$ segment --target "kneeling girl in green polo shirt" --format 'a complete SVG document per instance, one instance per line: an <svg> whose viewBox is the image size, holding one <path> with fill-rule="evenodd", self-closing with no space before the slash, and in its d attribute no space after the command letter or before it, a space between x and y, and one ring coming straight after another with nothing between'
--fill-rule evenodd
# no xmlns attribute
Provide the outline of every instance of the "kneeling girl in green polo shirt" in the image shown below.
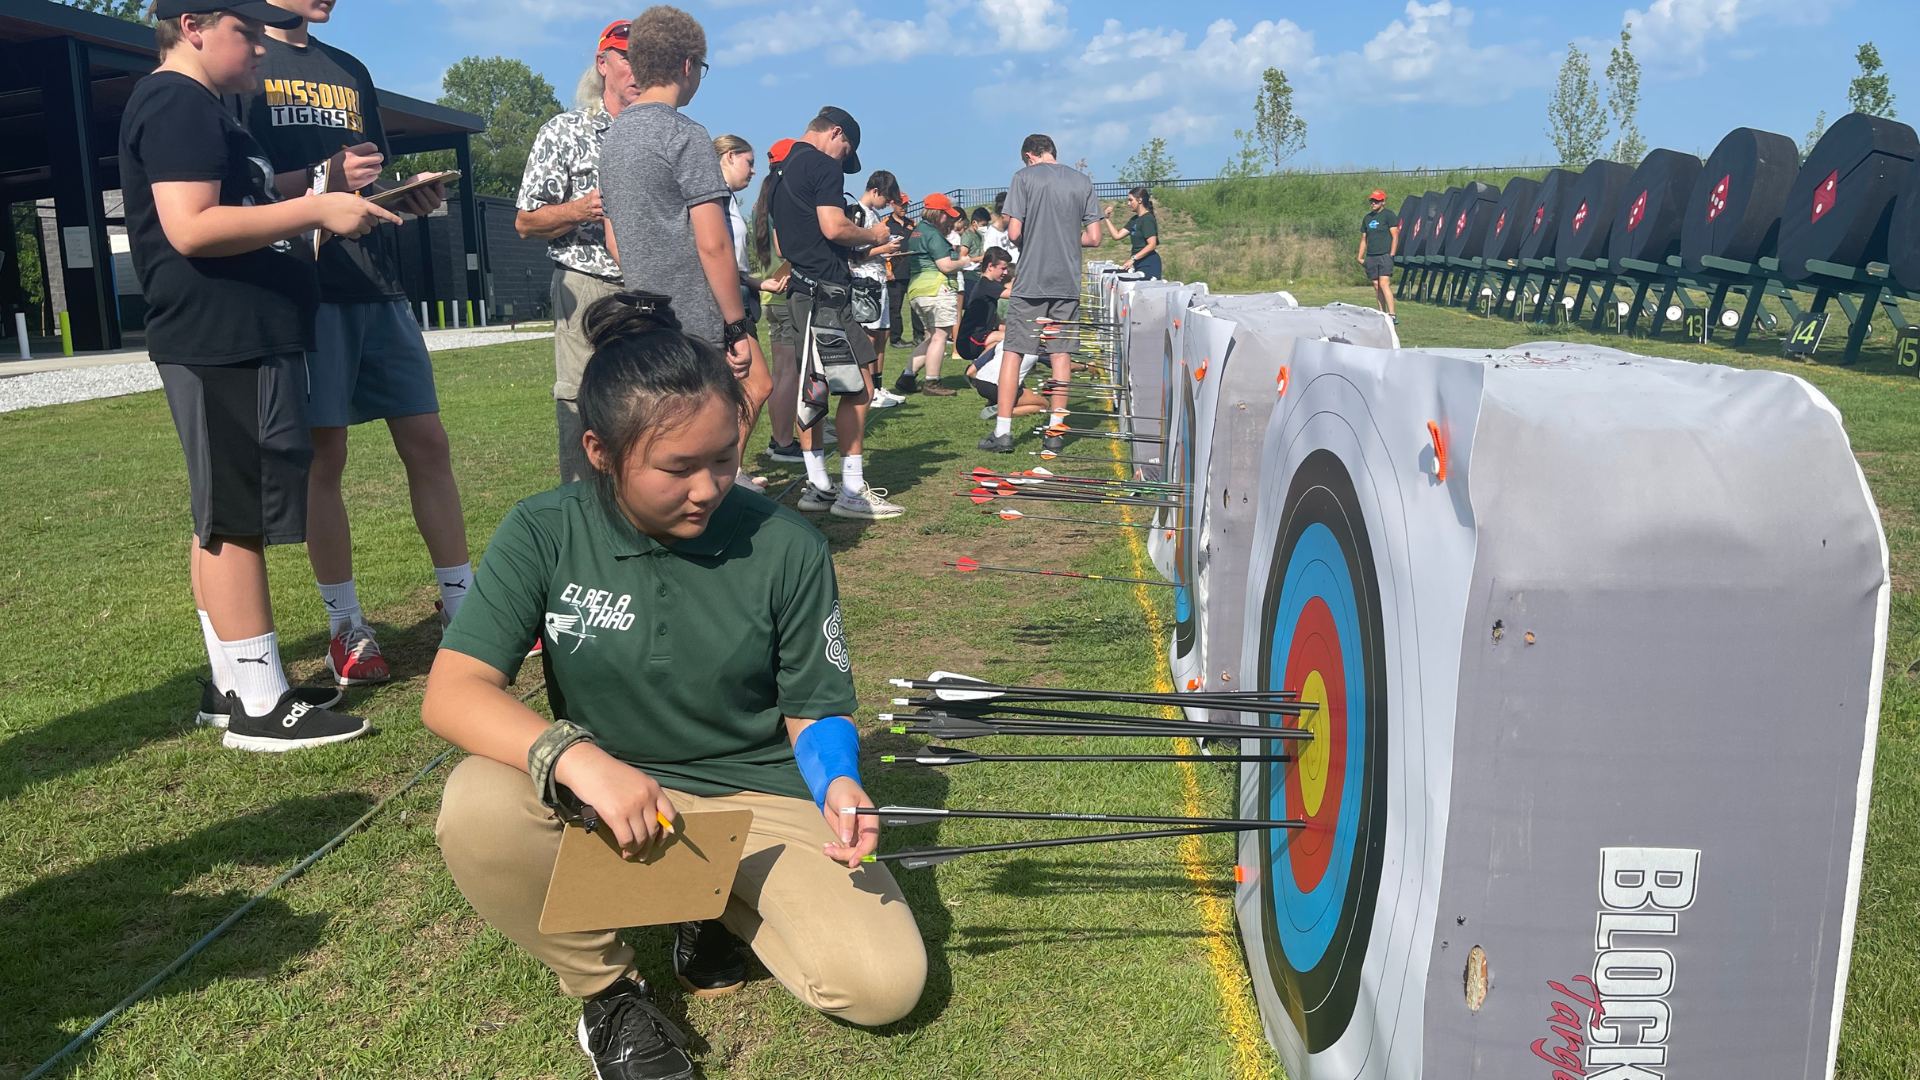
<svg viewBox="0 0 1920 1080"><path fill-rule="evenodd" d="M851 672L827 541L795 512L734 483L745 398L719 352L680 331L663 297L628 293L598 302L585 318L593 349L578 396L592 478L521 500L498 528L432 668L422 711L427 727L472 754L448 778L438 825L439 843L454 879L480 916L553 970L566 994L586 998L578 1036L602 1077L689 1076L683 1036L652 1004L629 949L614 932L545 934L537 927L563 827L555 811L570 796L594 808L626 849L639 850L676 811L748 808L755 814L731 900L721 920L682 925L672 959L679 982L700 997L729 992L745 980L744 942L789 990L817 1009L860 1026L900 1020L919 999L927 971L923 942L902 894L885 868L860 862L878 840L872 819L840 814L843 808L872 805L859 783ZM506 687L535 640L542 640L553 725L515 699Z"/></svg>

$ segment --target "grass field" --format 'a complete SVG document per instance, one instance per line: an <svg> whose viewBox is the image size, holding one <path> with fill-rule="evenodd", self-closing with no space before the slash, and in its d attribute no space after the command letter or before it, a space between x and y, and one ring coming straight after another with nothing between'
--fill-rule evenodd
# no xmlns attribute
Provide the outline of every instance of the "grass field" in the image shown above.
<svg viewBox="0 0 1920 1080"><path fill-rule="evenodd" d="M288 866L402 783L444 746L418 723L420 688L437 639L431 578L390 445L377 427L356 429L348 479L363 596L397 672L394 684L349 696L377 733L356 743L282 756L231 753L192 721L204 661L185 581L185 479L163 399L150 395L1 414L0 612L13 627L0 678L0 1080L19 1078ZM1156 842L968 859L902 877L933 959L930 986L917 1012L893 1028L868 1033L813 1015L766 977L715 1003L682 997L671 977L661 930L630 934L670 1014L686 1023L707 1077L1243 1077L1279 1074L1263 1040L1247 1030L1237 944L1219 919L1231 889L1231 841L1215 838L1196 851ZM478 921L451 884L433 844L436 776L266 903L57 1074L92 1077L579 1077L591 1075L570 1036L575 1013L544 970ZM964 394L877 413L867 475L910 509L907 518L868 526L820 518L834 546L867 730L892 676L945 668L1019 680L1150 689L1161 675L1156 589L952 573L939 563L960 554L1019 565L1137 574L1138 556L1122 531L1042 522L1003 524L956 497L957 470L977 464L978 400ZM1920 606L1914 602L1920 485L1920 379L1898 373L1879 342L1857 368L1781 364L1762 340L1743 355L1713 346L1639 345L1667 356L1795 370L1840 407L1886 519L1896 585L1873 815L1840 1063L1849 1080L1920 1076L1920 699L1905 671L1920 653ZM552 462L551 348L540 342L439 354L436 364L476 555L509 505L549 484ZM1227 767L980 765L942 771L870 766L869 787L881 801L1167 813L1230 809L1234 780ZM324 625L302 551L287 547L270 556L285 652L298 678L317 675ZM1409 303L1400 328L1409 345L1495 346L1548 336L1542 331ZM887 847L1028 836L1009 825L954 823L889 834ZM1301 302L1366 301L1365 290L1295 287ZM876 755L910 741L871 734Z"/></svg>

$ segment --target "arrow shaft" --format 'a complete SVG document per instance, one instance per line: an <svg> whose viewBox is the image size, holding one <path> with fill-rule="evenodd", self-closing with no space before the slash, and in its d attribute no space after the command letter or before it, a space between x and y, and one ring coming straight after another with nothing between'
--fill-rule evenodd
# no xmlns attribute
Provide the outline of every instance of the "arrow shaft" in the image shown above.
<svg viewBox="0 0 1920 1080"><path fill-rule="evenodd" d="M1135 523L1090 519L1081 519L1055 515L1033 514L1021 512L1014 512L1017 516L1008 518L993 510L982 510L983 514L1000 517L1004 520L1040 520L1141 529L1152 529L1157 527L1150 523Z"/></svg>
<svg viewBox="0 0 1920 1080"><path fill-rule="evenodd" d="M1200 730L1194 727L1150 727L1083 725L1055 725L1024 727L980 722L980 727L933 723L893 725L890 729L894 733L953 739L1003 736L1121 738L1232 738L1271 741L1303 741L1312 739L1311 733L1302 729L1264 727L1260 728L1242 728L1223 725L1201 725L1212 730Z"/></svg>
<svg viewBox="0 0 1920 1080"><path fill-rule="evenodd" d="M966 572L983 571L1004 572L1110 582L1170 587L1174 587L1174 583L1142 579L1023 568L1007 567L983 564L977 564L963 568ZM948 562L946 566L959 567L958 563Z"/></svg>
<svg viewBox="0 0 1920 1080"><path fill-rule="evenodd" d="M1173 762L1288 762L1295 760L1293 755L1278 754L1252 755L1148 754L1144 755L1102 754L1075 755L1067 754L1000 755L958 752L950 754L927 754L908 756L883 757L882 761L907 762L930 766L942 766L977 763L1054 762L1064 763L1083 762L1109 762L1113 763L1136 762L1150 763Z"/></svg>
<svg viewBox="0 0 1920 1080"><path fill-rule="evenodd" d="M1144 824L1175 826L1202 826L1256 829L1303 829L1307 825L1304 821L1253 819L1020 811L1008 811L907 807L851 808L852 813L865 817L897 818L1021 820L1093 823Z"/></svg>
<svg viewBox="0 0 1920 1080"><path fill-rule="evenodd" d="M1178 693L1103 691L995 684L967 679L936 680L916 679L893 679L890 684L902 688L937 692L948 691L963 693L970 696L957 700L982 700L991 695L1009 700L1046 701L1123 701L1141 704L1185 705L1198 696ZM1245 701L1256 700L1286 701L1296 698L1297 693L1285 691L1247 690L1213 692L1203 696L1216 699Z"/></svg>

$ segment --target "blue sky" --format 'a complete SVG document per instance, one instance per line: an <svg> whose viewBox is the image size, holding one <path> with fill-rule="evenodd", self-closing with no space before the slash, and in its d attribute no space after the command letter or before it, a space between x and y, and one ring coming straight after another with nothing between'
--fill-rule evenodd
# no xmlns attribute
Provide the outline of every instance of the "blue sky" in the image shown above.
<svg viewBox="0 0 1920 1080"><path fill-rule="evenodd" d="M1907 119L1920 115L1920 5L1913 0L1655 0L1505 4L1389 2L1143 3L1124 0L699 0L685 5L707 28L715 68L688 112L715 133L735 132L759 147L799 132L821 104L840 104L863 122L865 165L893 169L911 193L1006 182L1025 133L1050 132L1068 163L1084 157L1098 179L1107 179L1151 135L1165 136L1184 176L1212 176L1234 147L1233 129L1246 126L1261 70L1273 65L1288 72L1310 132L1299 163L1312 167L1516 164L1548 160L1544 103L1570 40L1593 54L1596 77L1623 22L1632 21L1644 73L1641 127L1650 144L1706 154L1731 127L1754 126L1801 138L1820 109L1843 114L1856 45L1872 39L1882 52ZM322 37L361 56L384 87L432 99L445 66L470 54L517 56L547 77L567 102L604 23L641 9L585 0L342 0Z"/></svg>

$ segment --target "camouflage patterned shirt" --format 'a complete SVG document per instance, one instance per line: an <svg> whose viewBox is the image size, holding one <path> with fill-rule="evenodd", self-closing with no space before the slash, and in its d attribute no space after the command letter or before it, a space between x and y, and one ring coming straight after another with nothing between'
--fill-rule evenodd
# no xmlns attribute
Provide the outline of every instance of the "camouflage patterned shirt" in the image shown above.
<svg viewBox="0 0 1920 1080"><path fill-rule="evenodd" d="M520 211L533 211L549 205L573 201L599 189L598 157L612 118L597 102L592 108L564 111L546 122L538 132L529 153L516 205ZM604 225L597 221L581 225L548 243L549 256L561 266L618 283L623 279L620 266L606 249Z"/></svg>

